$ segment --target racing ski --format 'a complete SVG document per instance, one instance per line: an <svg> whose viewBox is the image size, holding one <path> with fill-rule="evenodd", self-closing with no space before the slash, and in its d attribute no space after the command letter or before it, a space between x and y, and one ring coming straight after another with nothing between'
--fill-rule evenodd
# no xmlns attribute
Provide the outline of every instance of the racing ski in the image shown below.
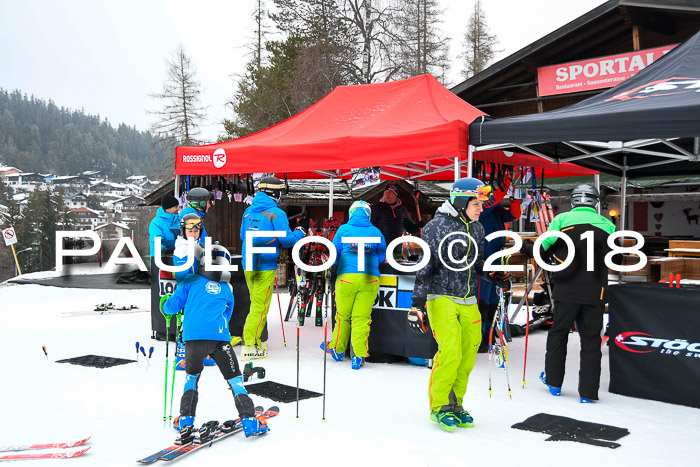
<svg viewBox="0 0 700 467"><path fill-rule="evenodd" d="M16 451L31 450L40 449L63 448L67 448L79 446L87 442L91 438L87 436L87 438L77 441L54 443L41 444L23 445L18 445L0 446L0 452Z"/></svg>
<svg viewBox="0 0 700 467"><path fill-rule="evenodd" d="M27 452L11 452L4 454L0 454L0 461L5 460L37 459L47 459L70 458L80 456L90 449L90 446L88 446L76 451L68 451L68 450L56 452L45 452L33 451Z"/></svg>

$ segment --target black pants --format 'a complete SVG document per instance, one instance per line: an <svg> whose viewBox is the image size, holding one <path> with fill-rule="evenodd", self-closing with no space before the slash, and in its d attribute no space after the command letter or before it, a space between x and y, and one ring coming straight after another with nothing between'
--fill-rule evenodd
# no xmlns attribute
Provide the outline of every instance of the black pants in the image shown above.
<svg viewBox="0 0 700 467"><path fill-rule="evenodd" d="M203 360L208 354L213 359L234 394L234 401L241 418L252 417L255 413L253 402L242 387L242 380L240 386L236 386L234 379L242 376L239 364L230 342L207 340L190 340L185 343L185 363L186 381L183 395L181 399L180 410L180 416L195 416L198 399L198 380L203 369Z"/></svg>
<svg viewBox="0 0 700 467"><path fill-rule="evenodd" d="M579 380L578 390L580 397L597 400L600 378L602 353L601 348L601 333L603 320L604 304L591 305L573 303L555 300L553 323L548 335L546 347L545 370L547 384L556 387L561 387L564 379L568 337L573 324L576 323L581 344Z"/></svg>
<svg viewBox="0 0 700 467"><path fill-rule="evenodd" d="M488 344L488 338L491 327L495 313L498 308L498 304L491 304L481 301L478 303L478 307L482 320L482 344L484 341L484 336L487 344Z"/></svg>

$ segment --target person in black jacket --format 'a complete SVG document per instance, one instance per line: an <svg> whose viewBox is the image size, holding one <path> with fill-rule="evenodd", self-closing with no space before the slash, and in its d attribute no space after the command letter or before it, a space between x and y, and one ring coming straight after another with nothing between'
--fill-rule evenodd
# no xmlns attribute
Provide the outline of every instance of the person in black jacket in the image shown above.
<svg viewBox="0 0 700 467"><path fill-rule="evenodd" d="M572 210L558 215L551 222L548 231L558 231L569 236L575 247L570 252L564 240L556 237L549 237L542 242L541 257L546 261L553 260L558 264L565 262L569 255L573 255L573 262L561 271L553 273L553 293L554 307L553 324L549 331L546 344L545 371L540 374L540 378L548 387L552 395L560 396L564 376L569 332L575 322L581 343L579 381L578 389L581 404L597 400L601 367L601 337L607 280L607 268L604 261L605 256L610 249L607 240L615 230L614 224L596 212L596 207L599 201L598 189L589 185L580 185L573 190L571 197ZM521 251L528 257L533 257L533 245L531 241L525 240ZM589 255L592 260L592 269L588 270Z"/></svg>
<svg viewBox="0 0 700 467"><path fill-rule="evenodd" d="M371 223L379 229L388 244L393 240L403 235L404 231L413 234L417 234L421 227L420 223L414 223L411 218L406 208L398 197L398 190L397 186L393 184L388 184L385 190L382 199L371 206Z"/></svg>

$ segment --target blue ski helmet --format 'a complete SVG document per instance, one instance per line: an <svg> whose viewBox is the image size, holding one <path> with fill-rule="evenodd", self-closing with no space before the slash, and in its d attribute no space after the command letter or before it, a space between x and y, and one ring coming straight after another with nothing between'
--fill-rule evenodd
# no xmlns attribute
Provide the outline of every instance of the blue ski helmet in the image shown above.
<svg viewBox="0 0 700 467"><path fill-rule="evenodd" d="M451 203L457 211L463 211L467 206L471 198L475 198L479 200L485 201L489 199L491 192L491 187L485 184L481 181L475 178L466 177L458 180L454 183L450 192L450 201Z"/></svg>
<svg viewBox="0 0 700 467"><path fill-rule="evenodd" d="M354 202L351 206L349 210L349 216L352 217L353 213L358 209L359 209L363 210L366 214L368 218L371 218L371 207L368 203L364 201L359 200Z"/></svg>

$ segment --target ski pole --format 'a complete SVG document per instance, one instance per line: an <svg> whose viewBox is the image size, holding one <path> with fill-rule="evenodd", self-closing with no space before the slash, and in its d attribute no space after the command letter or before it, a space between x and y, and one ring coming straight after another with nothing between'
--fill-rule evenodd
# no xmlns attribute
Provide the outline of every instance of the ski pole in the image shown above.
<svg viewBox="0 0 700 467"><path fill-rule="evenodd" d="M296 274L297 282L297 292L299 295L297 315L297 339L296 352L297 350L296 367L297 378L296 385L296 419L299 419L299 398L300 376L300 324L304 317L301 298L302 291L305 285L304 282L305 278L303 274Z"/></svg>
<svg viewBox="0 0 700 467"><path fill-rule="evenodd" d="M165 361L165 367L164 390L164 408L163 421L165 426L167 419L167 401L168 379L168 368L169 364L168 360L169 356L168 350L169 346L169 331L170 325L171 315L165 315L166 327L166 338Z"/></svg>
<svg viewBox="0 0 700 467"><path fill-rule="evenodd" d="M325 287L324 302L325 308L324 317L325 321L324 328L324 351L323 374L323 398L322 421L325 422L326 392L326 380L327 372L326 368L327 362L327 349L328 341L327 337L328 319L328 301L330 301L329 284L329 276L324 278L325 283ZM325 273L329 273L328 269Z"/></svg>
<svg viewBox="0 0 700 467"><path fill-rule="evenodd" d="M280 296L279 291L277 278L275 275L275 285L278 301L278 305L280 316L282 330L283 336L283 343L286 348L286 344L287 345L285 332L282 315Z"/></svg>
<svg viewBox="0 0 700 467"><path fill-rule="evenodd" d="M140 345L139 341L136 341L135 345L136 349L137 363L139 363L139 349Z"/></svg>
<svg viewBox="0 0 700 467"><path fill-rule="evenodd" d="M172 420L172 412L174 393L174 387L176 370L177 360L177 346L176 349L176 354L174 360L173 358L172 377L170 391L170 403L168 421ZM178 339L180 334L181 327L182 321L182 314L181 312L176 315L176 339Z"/></svg>
<svg viewBox="0 0 700 467"><path fill-rule="evenodd" d="M140 346L140 352L146 357L146 355L145 350L143 346ZM150 363L148 359L146 358L145 359L147 363L147 369L150 368Z"/></svg>
<svg viewBox="0 0 700 467"><path fill-rule="evenodd" d="M47 350L45 345L41 347L43 348L42 349L47 359L48 359L48 355Z"/></svg>
<svg viewBox="0 0 700 467"><path fill-rule="evenodd" d="M527 318L526 323L526 336L524 354L523 376L522 383L522 388L525 388L526 382L526 374L527 354L528 350L529 328L530 317L529 302L529 298L527 295L528 285L528 281L527 264L526 262L525 271L525 292L526 314Z"/></svg>
<svg viewBox="0 0 700 467"><path fill-rule="evenodd" d="M499 287L500 307L501 323L499 327L499 334L501 345L501 349L503 361L503 366L506 374L507 386L509 398L513 399L512 398L512 392L509 380L509 375L507 361L508 358L507 353L507 345L504 340L503 331L504 326L507 319L507 311L505 308L505 295L503 289Z"/></svg>

